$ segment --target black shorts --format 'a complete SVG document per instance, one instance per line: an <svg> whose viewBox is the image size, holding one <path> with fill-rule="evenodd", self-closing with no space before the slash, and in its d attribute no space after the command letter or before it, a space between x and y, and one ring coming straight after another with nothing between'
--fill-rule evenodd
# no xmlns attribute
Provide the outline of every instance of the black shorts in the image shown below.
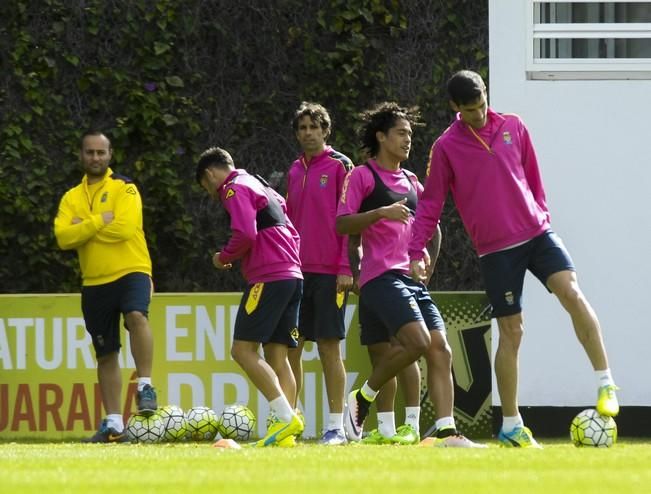
<svg viewBox="0 0 651 494"><path fill-rule="evenodd" d="M417 282L405 274L393 271L389 271L361 286L359 308L360 339L362 345L370 345L390 341L405 324L416 321L423 321L429 330L445 331L445 326L439 311L423 283Z"/></svg>
<svg viewBox="0 0 651 494"><path fill-rule="evenodd" d="M298 314L302 295L303 279L288 279L276 281L249 285L243 294L236 318L234 333L234 340L258 342L264 344L272 342L286 345L293 348L297 346L298 334Z"/></svg>
<svg viewBox="0 0 651 494"><path fill-rule="evenodd" d="M525 243L516 247L482 256L479 260L487 295L492 306L492 317L500 317L517 314L522 311L522 294L524 279L527 269L545 286L550 275L565 270L575 271L574 264L560 237L551 231L547 231Z"/></svg>
<svg viewBox="0 0 651 494"><path fill-rule="evenodd" d="M120 316L136 311L147 317L153 287L150 275L143 273L130 273L112 282L100 285L82 287L81 296L82 310L87 331L91 336L97 358L114 352L118 352L121 346L120 339Z"/></svg>
<svg viewBox="0 0 651 494"><path fill-rule="evenodd" d="M345 339L345 311L348 292L337 293L336 286L337 275L327 274L304 273L304 281L303 294L300 308L299 323L299 335L309 341L316 341L320 339Z"/></svg>

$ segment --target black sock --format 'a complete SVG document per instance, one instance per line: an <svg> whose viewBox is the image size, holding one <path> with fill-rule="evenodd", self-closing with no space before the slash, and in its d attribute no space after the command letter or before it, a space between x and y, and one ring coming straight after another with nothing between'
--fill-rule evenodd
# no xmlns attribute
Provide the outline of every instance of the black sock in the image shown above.
<svg viewBox="0 0 651 494"><path fill-rule="evenodd" d="M439 438L444 438L455 435L458 435L458 431L453 427L447 427L436 431L436 437Z"/></svg>
<svg viewBox="0 0 651 494"><path fill-rule="evenodd" d="M366 399L359 390L356 395L356 398L358 406L358 414L359 426L363 423L368 414L371 402Z"/></svg>

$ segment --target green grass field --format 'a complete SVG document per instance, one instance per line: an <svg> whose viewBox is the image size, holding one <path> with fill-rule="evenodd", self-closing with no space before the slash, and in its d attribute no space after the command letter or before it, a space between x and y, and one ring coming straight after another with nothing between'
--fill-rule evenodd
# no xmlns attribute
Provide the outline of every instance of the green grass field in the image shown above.
<svg viewBox="0 0 651 494"><path fill-rule="evenodd" d="M292 450L283 448L227 450L212 447L210 443L154 445L85 445L69 443L0 443L0 493L135 493L233 493L295 494L330 493L343 494L400 492L409 494L422 492L477 493L605 493L622 494L651 492L651 442L622 440L611 449L575 448L566 440L548 440L543 450L502 449L493 440L487 450L444 449L413 447L352 445L341 447L326 447L304 442Z"/></svg>

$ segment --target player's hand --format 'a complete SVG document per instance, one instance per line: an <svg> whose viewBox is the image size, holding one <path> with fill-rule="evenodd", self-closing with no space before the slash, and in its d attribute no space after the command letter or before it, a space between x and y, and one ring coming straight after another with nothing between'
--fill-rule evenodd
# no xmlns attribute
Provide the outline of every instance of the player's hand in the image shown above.
<svg viewBox="0 0 651 494"><path fill-rule="evenodd" d="M359 279L357 278L353 278L353 281L351 289L352 292L359 296L360 290L359 283Z"/></svg>
<svg viewBox="0 0 651 494"><path fill-rule="evenodd" d="M212 260L213 262L214 267L221 270L228 270L232 268L232 264L230 263L224 264L219 260L220 252L216 252L213 256Z"/></svg>
<svg viewBox="0 0 651 494"><path fill-rule="evenodd" d="M416 281L424 282L428 279L427 272L427 267L424 259L419 260L414 260L410 262L410 271L412 279Z"/></svg>
<svg viewBox="0 0 651 494"><path fill-rule="evenodd" d="M101 213L103 220L104 224L108 224L112 222L114 219L114 213L111 211L107 211L102 213Z"/></svg>
<svg viewBox="0 0 651 494"><path fill-rule="evenodd" d="M347 291L351 289L353 285L353 277L348 275L337 275L336 280L336 290L338 293Z"/></svg>
<svg viewBox="0 0 651 494"><path fill-rule="evenodd" d="M381 216L385 218L403 223L407 223L409 219L410 214L410 210L405 206L407 199L405 198L390 205L379 208Z"/></svg>
<svg viewBox="0 0 651 494"><path fill-rule="evenodd" d="M81 218L77 217L73 217L71 221L71 224L78 224L83 222L83 220Z"/></svg>

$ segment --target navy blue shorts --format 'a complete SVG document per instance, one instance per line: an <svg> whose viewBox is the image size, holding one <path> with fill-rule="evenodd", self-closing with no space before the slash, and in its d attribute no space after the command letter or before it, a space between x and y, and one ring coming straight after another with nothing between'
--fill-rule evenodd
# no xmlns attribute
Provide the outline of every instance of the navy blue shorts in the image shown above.
<svg viewBox="0 0 651 494"><path fill-rule="evenodd" d="M389 271L376 278L365 283L360 290L359 317L361 345L368 345L389 342L404 325L416 321L423 321L430 332L436 330L441 331L445 330L444 322L425 285L414 280L405 274L394 271Z"/></svg>
<svg viewBox="0 0 651 494"><path fill-rule="evenodd" d="M286 279L277 281L253 284L248 286L243 294L236 318L234 333L234 340L251 341L264 344L272 342L286 345L293 348L297 346L298 334L298 315L302 295L303 279Z"/></svg>
<svg viewBox="0 0 651 494"><path fill-rule="evenodd" d="M492 306L492 317L500 317L517 314L522 311L522 294L524 279L527 269L545 285L550 275L565 270L575 271L574 264L560 237L551 231L547 231L525 243L516 247L482 256L479 260L487 295Z"/></svg>
<svg viewBox="0 0 651 494"><path fill-rule="evenodd" d="M320 339L345 339L345 311L348 292L337 293L336 286L337 275L328 274L304 273L304 284L299 319L299 335L309 341L316 341Z"/></svg>
<svg viewBox="0 0 651 494"><path fill-rule="evenodd" d="M81 305L87 331L91 335L93 345L98 358L114 352L118 352L121 346L120 339L120 316L136 311L147 317L153 288L150 276L144 273L130 273L112 282L100 285L82 287L81 296Z"/></svg>

